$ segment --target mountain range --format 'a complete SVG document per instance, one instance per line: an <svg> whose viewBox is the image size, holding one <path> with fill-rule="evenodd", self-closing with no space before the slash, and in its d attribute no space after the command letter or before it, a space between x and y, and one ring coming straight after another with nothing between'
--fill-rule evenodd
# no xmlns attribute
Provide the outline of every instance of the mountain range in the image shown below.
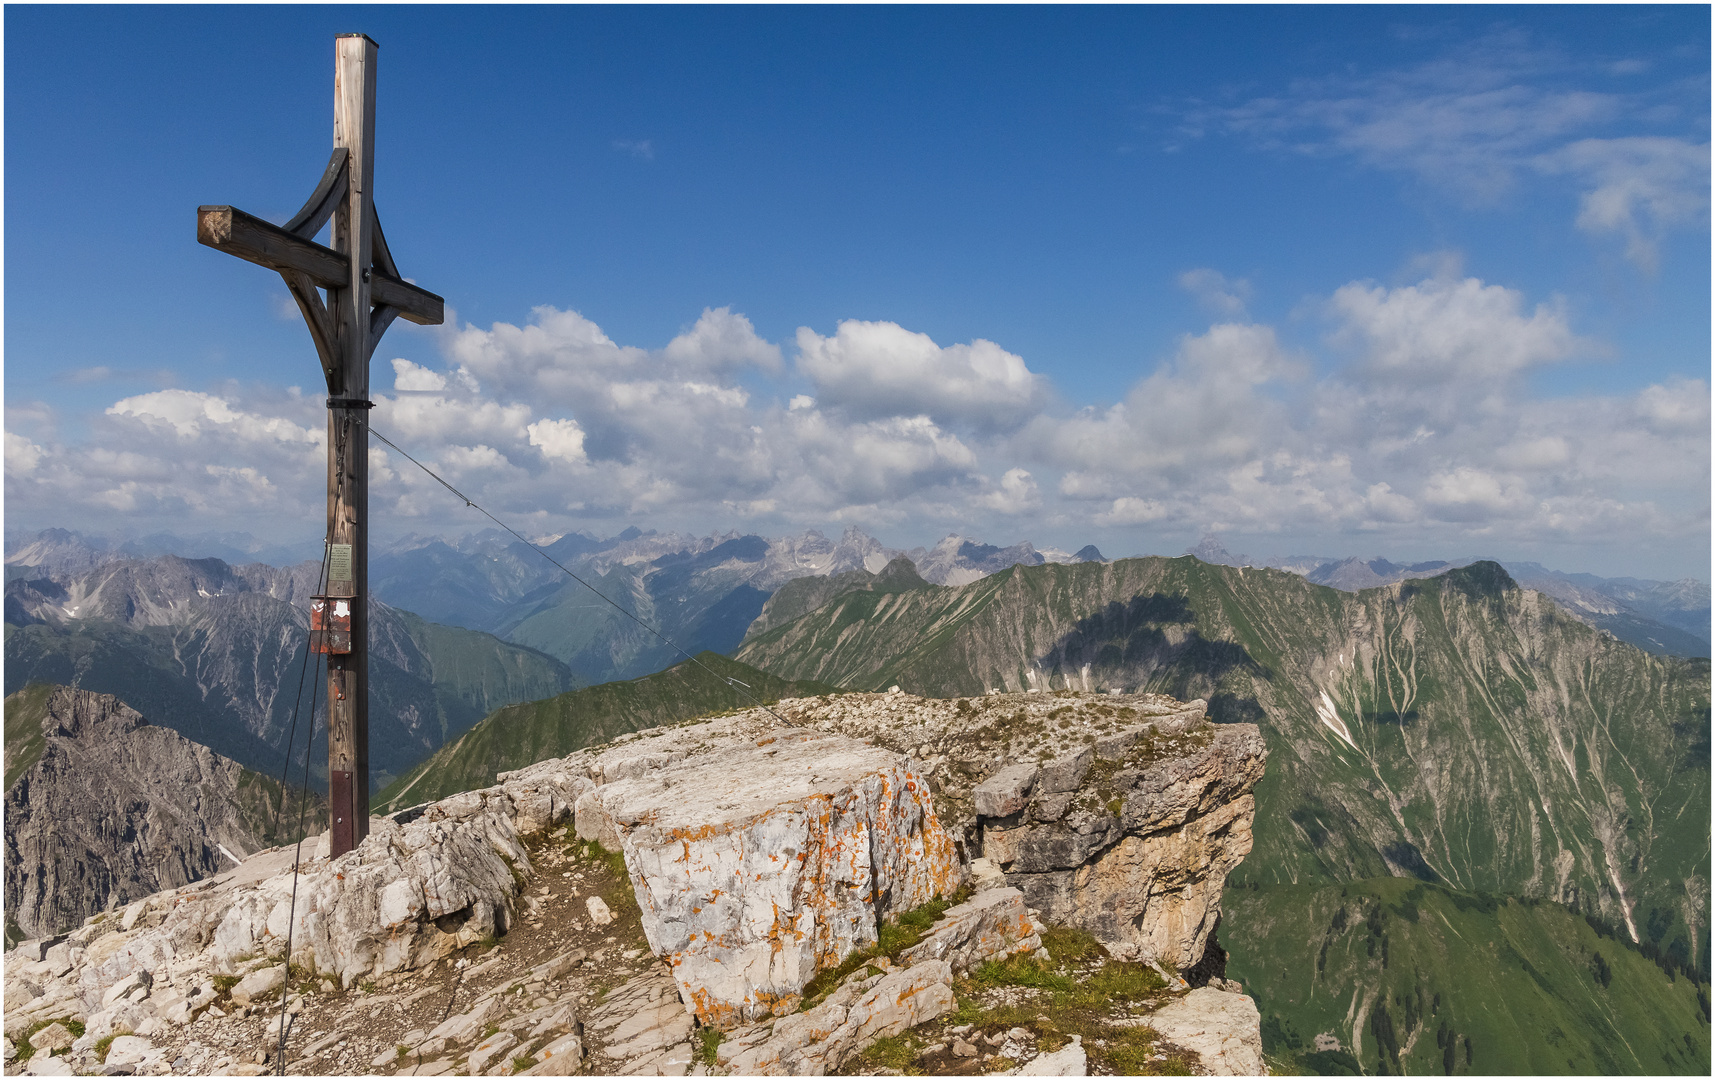
<svg viewBox="0 0 1715 1080"><path fill-rule="evenodd" d="M1570 615L1651 653L1708 658L1711 654L1711 585L1694 579L1659 581L1626 577L1605 579L1592 574L1552 571L1537 562L1498 561L1521 586L1552 596ZM1238 567L1268 567L1297 573L1317 583L1350 592L1438 574L1482 560L1478 556L1398 565L1384 558L1277 556L1254 558L1230 553L1212 533L1186 552L1208 563Z"/></svg>
<svg viewBox="0 0 1715 1080"><path fill-rule="evenodd" d="M9 695L33 683L52 683L115 695L151 719L256 771L279 776L295 708L305 714L297 736L300 762L313 686L303 685L308 603L319 569L314 562L281 569L259 564L233 567L220 560L159 556L147 559L106 561L87 569L9 580L5 595L4 691ZM375 790L502 704L550 696L580 684L566 666L549 656L477 631L432 622L376 601L371 606L370 763ZM325 755L311 754L313 773L325 772Z"/></svg>

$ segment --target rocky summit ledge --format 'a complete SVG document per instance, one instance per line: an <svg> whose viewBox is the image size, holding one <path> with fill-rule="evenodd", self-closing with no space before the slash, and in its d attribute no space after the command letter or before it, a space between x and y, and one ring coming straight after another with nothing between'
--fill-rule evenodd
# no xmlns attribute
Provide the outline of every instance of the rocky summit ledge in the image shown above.
<svg viewBox="0 0 1715 1080"><path fill-rule="evenodd" d="M1198 702L1016 695L943 703L894 694L809 699L649 732L501 776L496 785L378 820L360 849L332 861L306 843L294 888L294 849L264 851L234 870L94 917L67 937L24 943L5 958L5 1073L259 1073L273 1070L282 992L291 1017L290 1072L395 1074L742 1073L931 1071L1073 1075L1087 1071L1248 1071L1256 1008L1215 977L1201 1006L1174 974L1217 916L1221 879L1248 847L1249 791L1262 767L1254 728L1209 728ZM1134 936L1102 919L1129 881L1144 898Z"/></svg>

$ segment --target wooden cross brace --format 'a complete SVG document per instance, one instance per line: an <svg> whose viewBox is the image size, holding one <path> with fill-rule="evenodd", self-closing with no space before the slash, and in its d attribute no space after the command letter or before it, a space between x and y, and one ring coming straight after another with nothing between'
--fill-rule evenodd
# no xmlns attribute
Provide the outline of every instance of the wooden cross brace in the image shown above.
<svg viewBox="0 0 1715 1080"><path fill-rule="evenodd" d="M350 628L348 653L327 648L327 697L331 855L338 856L362 841L368 826L367 683L367 410L370 406L368 365L378 341L396 317L429 326L443 322L443 298L402 280L376 217L372 193L377 44L363 34L337 37L334 148L321 181L298 215L280 227L230 206L203 206L198 208L198 242L280 272L306 320L326 377L328 392L327 599L349 600ZM332 220L331 248L312 239Z"/></svg>

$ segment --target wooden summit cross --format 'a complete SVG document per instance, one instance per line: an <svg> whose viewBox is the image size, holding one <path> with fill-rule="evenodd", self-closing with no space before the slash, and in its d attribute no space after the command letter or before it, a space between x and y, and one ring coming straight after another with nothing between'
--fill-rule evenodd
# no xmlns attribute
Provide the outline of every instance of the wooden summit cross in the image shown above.
<svg viewBox="0 0 1715 1080"><path fill-rule="evenodd" d="M332 856L351 850L367 833L369 792L367 722L367 454L368 364L377 342L396 317L429 326L443 322L443 299L401 279L375 215L372 191L377 44L364 34L347 34L336 38L334 149L320 184L297 216L279 227L229 206L201 206L198 211L198 242L280 272L306 320L327 380L329 420L326 531L328 578L326 596L312 602L311 650L327 654L329 784ZM313 240L332 217L331 249Z"/></svg>

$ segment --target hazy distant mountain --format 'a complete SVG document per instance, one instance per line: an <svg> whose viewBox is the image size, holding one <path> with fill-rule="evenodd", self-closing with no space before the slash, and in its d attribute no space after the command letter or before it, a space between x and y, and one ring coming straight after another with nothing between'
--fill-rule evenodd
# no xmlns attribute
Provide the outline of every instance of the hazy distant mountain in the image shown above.
<svg viewBox="0 0 1715 1080"><path fill-rule="evenodd" d="M553 656L568 664L581 680L591 684L638 677L681 661L685 652L728 652L736 648L775 590L789 582L857 573L877 574L901 554L851 526L836 540L814 530L795 536L768 538L734 532L700 537L631 528L606 540L575 532L542 543L541 550L594 587L600 597L510 535L494 530L454 540L412 535L371 555L371 583L377 598L440 621L485 630ZM1091 545L1076 554L1036 548L1027 541L1003 548L952 535L931 549L917 549L918 571L928 581L971 581L1012 565L1101 560L1101 553ZM675 648L625 614L634 615L680 648Z"/></svg>
<svg viewBox="0 0 1715 1080"><path fill-rule="evenodd" d="M1100 552L1091 544L1074 554L1050 548L1038 550L1028 540L1006 547L999 547L951 534L931 548L917 548L905 553L924 580L937 585L963 585L1015 565L1033 566L1048 563L1069 563L1102 560Z"/></svg>
<svg viewBox="0 0 1715 1080"><path fill-rule="evenodd" d="M47 529L32 536L8 539L5 560L6 580L57 576L80 572L110 562L172 554L187 559L217 558L232 564L265 563L285 566L309 558L319 558L319 543L288 545L265 543L245 533L205 533L187 538L163 532L140 538L119 539L91 536L63 529Z"/></svg>
<svg viewBox="0 0 1715 1080"><path fill-rule="evenodd" d="M80 573L12 581L6 585L5 692L12 693L32 682L54 683L115 695L154 720L257 771L278 773L305 657L307 596L313 591L319 564L305 563L282 569L256 564L234 567L216 559L162 558L106 562ZM371 777L378 787L501 704L549 696L579 684L568 669L548 656L476 631L433 623L376 601L371 607ZM305 726L311 689L305 687Z"/></svg>
<svg viewBox="0 0 1715 1080"><path fill-rule="evenodd" d="M1573 616L1646 651L1662 655L1705 657L1711 656L1710 584L1691 579L1669 582L1630 578L1605 578L1550 570L1534 562L1503 562L1503 566L1519 584L1555 598ZM1209 534L1185 552L1211 564L1244 567L1255 566L1287 570L1319 583L1349 592L1434 575L1478 562L1479 556L1398 565L1384 558L1333 558L1313 556L1255 557L1231 554L1214 534Z"/></svg>

